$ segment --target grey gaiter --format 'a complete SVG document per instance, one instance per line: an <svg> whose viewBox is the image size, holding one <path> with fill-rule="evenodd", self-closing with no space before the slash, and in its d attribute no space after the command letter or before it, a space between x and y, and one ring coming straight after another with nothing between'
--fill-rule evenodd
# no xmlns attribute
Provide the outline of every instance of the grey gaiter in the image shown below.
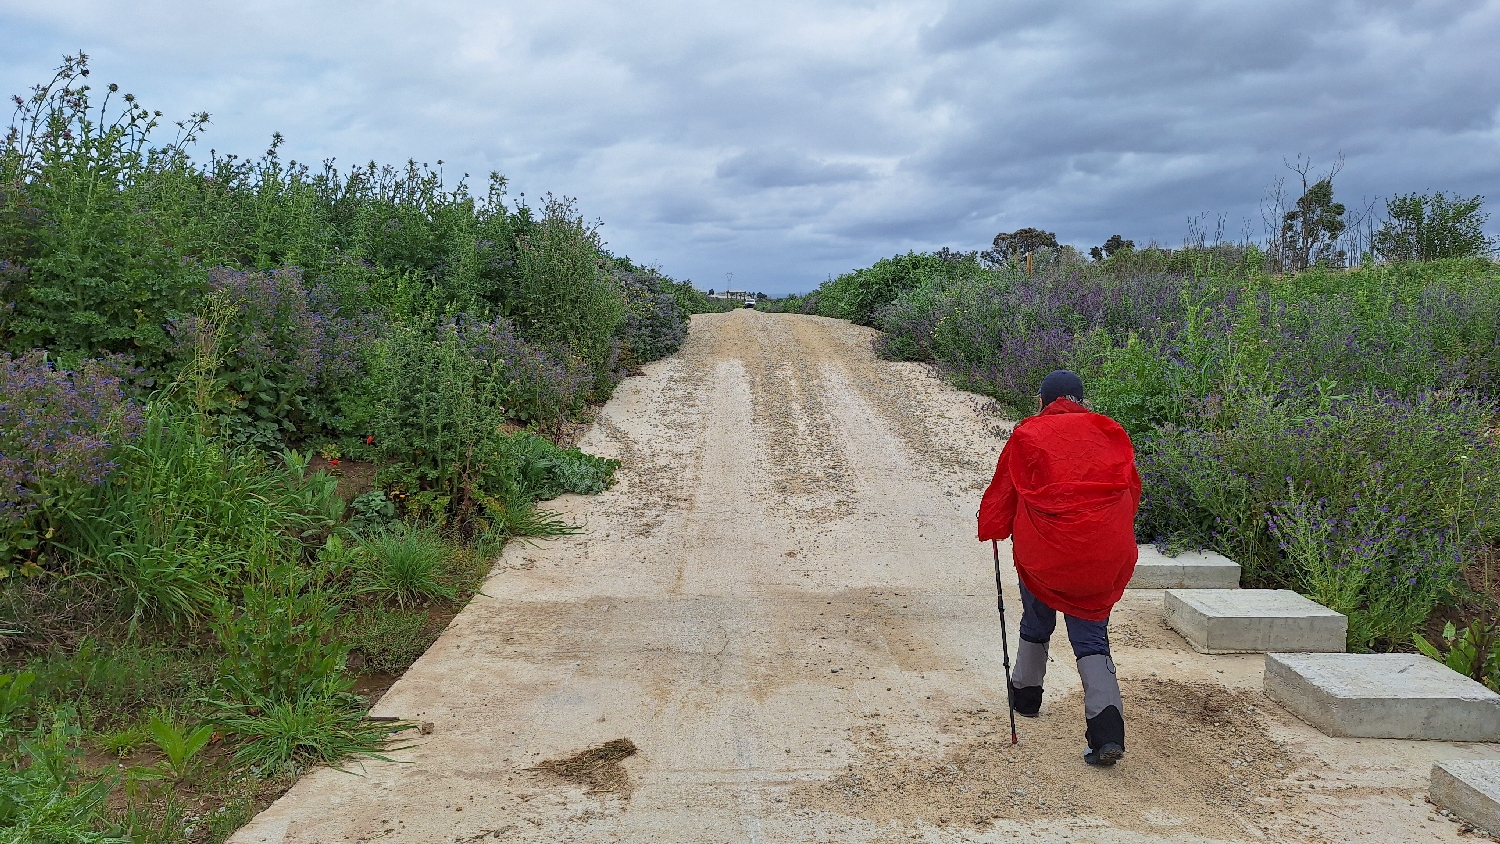
<svg viewBox="0 0 1500 844"><path fill-rule="evenodd" d="M1012 671L1012 682L1017 688L1042 687L1046 672L1048 653L1048 643L1035 643L1022 638L1018 647L1015 664Z"/></svg>
<svg viewBox="0 0 1500 844"><path fill-rule="evenodd" d="M1084 690L1085 718L1092 719L1110 706L1115 706L1123 716L1123 706L1114 664L1110 655L1100 654L1083 657L1077 663Z"/></svg>

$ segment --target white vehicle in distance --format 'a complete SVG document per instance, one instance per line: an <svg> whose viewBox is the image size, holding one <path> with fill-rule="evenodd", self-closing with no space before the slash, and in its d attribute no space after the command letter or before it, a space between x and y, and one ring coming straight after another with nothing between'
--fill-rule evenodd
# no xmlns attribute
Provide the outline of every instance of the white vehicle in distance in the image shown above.
<svg viewBox="0 0 1500 844"><path fill-rule="evenodd" d="M757 303L757 299L754 297L746 297L744 304L744 308L754 308Z"/></svg>

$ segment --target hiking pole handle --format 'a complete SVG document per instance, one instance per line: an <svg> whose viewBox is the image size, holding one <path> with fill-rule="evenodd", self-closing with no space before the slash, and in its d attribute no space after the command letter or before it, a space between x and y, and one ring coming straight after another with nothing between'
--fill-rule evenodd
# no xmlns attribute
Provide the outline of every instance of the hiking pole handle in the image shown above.
<svg viewBox="0 0 1500 844"><path fill-rule="evenodd" d="M1008 636L1006 625L998 541L992 539L997 604L1001 625L1002 647L1006 686L1007 709L1013 745L1018 743L1011 679L1011 666L1009 657Z"/></svg>

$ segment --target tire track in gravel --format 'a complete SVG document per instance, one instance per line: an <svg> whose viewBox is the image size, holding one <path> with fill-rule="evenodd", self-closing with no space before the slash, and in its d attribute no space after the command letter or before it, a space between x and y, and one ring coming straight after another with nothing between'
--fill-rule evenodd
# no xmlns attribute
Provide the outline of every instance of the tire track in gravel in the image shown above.
<svg viewBox="0 0 1500 844"><path fill-rule="evenodd" d="M855 493L851 481L851 468L836 425L824 399L828 386L819 370L819 357L808 348L806 336L784 320L759 318L753 328L756 342L745 363L752 390L752 417L764 441L763 463L771 476L771 487L778 503L793 516L819 525L850 514Z"/></svg>

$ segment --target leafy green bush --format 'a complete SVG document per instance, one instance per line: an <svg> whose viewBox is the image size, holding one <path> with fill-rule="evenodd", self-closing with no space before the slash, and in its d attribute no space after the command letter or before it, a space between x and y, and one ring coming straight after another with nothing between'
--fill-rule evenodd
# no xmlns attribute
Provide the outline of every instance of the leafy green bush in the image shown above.
<svg viewBox="0 0 1500 844"><path fill-rule="evenodd" d="M351 514L350 527L357 531L365 532L382 529L397 519L398 513L396 506L383 490L373 490L356 496L350 503L349 510Z"/></svg>
<svg viewBox="0 0 1500 844"><path fill-rule="evenodd" d="M873 325L876 313L893 302L903 293L931 280L950 280L971 277L981 270L974 255L943 255L911 252L905 255L881 260L871 267L843 274L821 286L817 301L817 314L845 319L862 325Z"/></svg>
<svg viewBox="0 0 1500 844"><path fill-rule="evenodd" d="M607 394L619 351L617 333L626 313L624 297L602 267L601 245L597 229L586 223L570 201L547 195L538 224L518 240L517 265L519 272L512 287L502 298L506 314L515 319L529 337L543 343L566 345L591 367L594 390L600 395Z"/></svg>
<svg viewBox="0 0 1500 844"><path fill-rule="evenodd" d="M1427 261L1483 255L1493 249L1493 244L1482 230L1489 217L1482 212L1483 196L1447 198L1441 191L1430 195L1410 194L1395 197L1387 201L1387 219L1372 238L1372 247L1382 257L1390 261Z"/></svg>
<svg viewBox="0 0 1500 844"><path fill-rule="evenodd" d="M505 439L505 451L511 467L500 487L510 498L525 501L549 500L565 493L588 495L600 493L612 486L619 461L589 455L576 448L561 448L545 438L529 432L520 432Z"/></svg>
<svg viewBox="0 0 1500 844"><path fill-rule="evenodd" d="M1357 646L1404 644L1439 602L1455 595L1464 562L1496 540L1500 502L1500 445L1488 435L1494 402L1432 394L1410 401L1370 393L1311 402L1288 401L1251 393L1225 400L1214 416L1196 418L1197 428L1166 427L1136 443L1145 490L1136 529L1148 539L1214 547L1242 564L1249 584L1297 589L1350 617L1350 644Z"/></svg>
<svg viewBox="0 0 1500 844"><path fill-rule="evenodd" d="M398 331L390 340L390 363L383 371L386 380L377 440L395 462L381 471L381 482L411 513L468 531L497 498L504 510L524 511L535 501L569 491L599 491L607 486L614 464L590 458L574 450L561 450L533 433L506 434L507 419L517 414L510 402L533 396L538 383L563 383L563 377L533 379L515 364L529 346L514 344L502 321L475 325L453 320L440 326L437 343L426 341L415 331ZM557 403L577 401L577 394L557 397Z"/></svg>
<svg viewBox="0 0 1500 844"><path fill-rule="evenodd" d="M239 609L220 603L214 630L224 654L218 681L221 705L238 705L259 708L286 701L335 697L350 690L352 681L344 674L349 646L337 637L339 608L327 593L306 587L302 573L288 567L269 573L263 583L243 588Z"/></svg>
<svg viewBox="0 0 1500 844"><path fill-rule="evenodd" d="M335 494L336 480L324 473L308 473L306 460L291 451L281 455L281 468L270 467L260 453L235 451L202 430L201 419L159 400L149 407L141 437L116 449L117 481L97 486L90 501L67 523L68 546L77 557L79 574L111 585L135 618L160 617L179 624L202 616L226 588L242 580L253 563L299 555L302 538L330 528L341 515L342 503Z"/></svg>
<svg viewBox="0 0 1500 844"><path fill-rule="evenodd" d="M164 327L199 294L202 276L179 259L152 215L140 213L146 192L141 175L180 167L181 149L151 149L148 139L158 117L126 94L110 113L113 85L102 106L93 107L86 83L87 67L81 57L67 60L54 78L20 103L11 135L0 154L0 256L27 268L23 279L9 291L15 308L6 322L6 347L18 353L40 348L97 355L101 350L134 355L148 366L161 362L170 343ZM207 117L189 119L186 134L190 141Z"/></svg>
<svg viewBox="0 0 1500 844"><path fill-rule="evenodd" d="M1420 652L1457 672L1486 685L1493 690L1500 691L1500 626L1475 620L1460 632L1451 621L1446 624L1442 634L1442 650L1418 633L1413 636L1414 643Z"/></svg>

